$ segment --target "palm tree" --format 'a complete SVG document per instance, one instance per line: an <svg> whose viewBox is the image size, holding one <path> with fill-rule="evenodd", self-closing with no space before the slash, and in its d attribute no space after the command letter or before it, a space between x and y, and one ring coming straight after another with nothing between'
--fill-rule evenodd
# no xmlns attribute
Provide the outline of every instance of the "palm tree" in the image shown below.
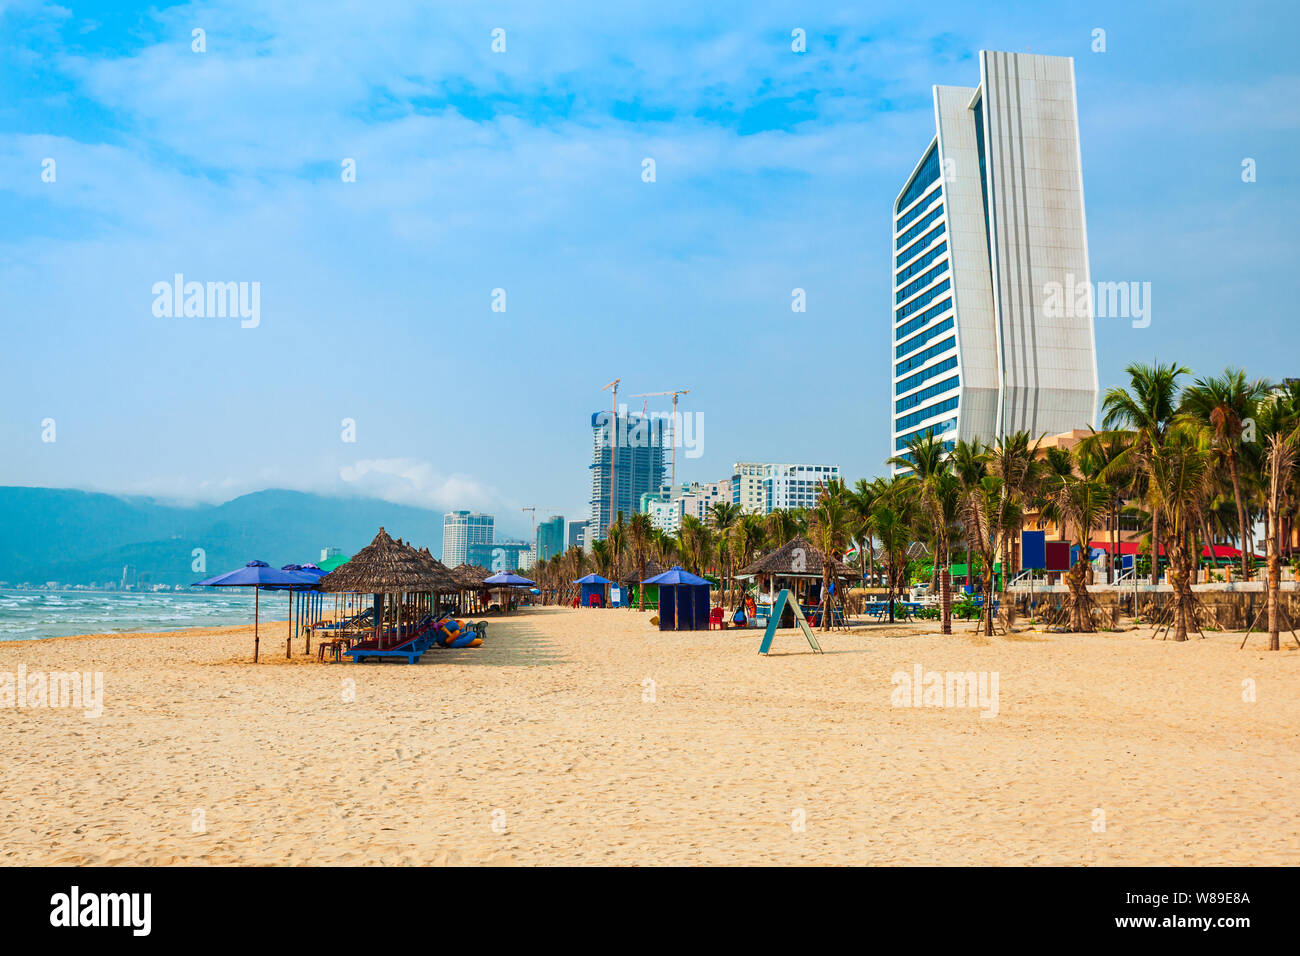
<svg viewBox="0 0 1300 956"><path fill-rule="evenodd" d="M812 543L821 553L823 568L821 630L829 630L831 613L830 600L833 563L845 550L851 537L854 516L842 481L834 479L820 488L817 505L813 508L809 530Z"/></svg>
<svg viewBox="0 0 1300 956"><path fill-rule="evenodd" d="M978 551L981 564L981 592L984 602L983 631L989 637L993 631L994 553L1002 536L1001 521L1007 512L1002 479L989 473L993 458L992 449L977 439L957 441L952 456L952 469L960 485L961 518L969 551L972 546ZM973 564L968 555L968 568ZM1008 567L1004 564L1004 575Z"/></svg>
<svg viewBox="0 0 1300 956"><path fill-rule="evenodd" d="M1282 500L1291 481L1300 447L1300 385L1290 382L1286 387L1277 391L1258 404L1258 433L1263 436L1267 464L1266 537L1267 573L1267 604L1269 623L1269 650L1280 650L1279 592L1280 588L1280 523Z"/></svg>
<svg viewBox="0 0 1300 956"><path fill-rule="evenodd" d="M864 576L869 583L874 582L875 572L875 554L873 540L873 521L872 516L876 503L888 488L888 484L884 478L878 477L869 482L865 479L858 479L854 488L849 494L849 502L858 519L856 536L860 547L861 557L861 569L865 572Z"/></svg>
<svg viewBox="0 0 1300 956"><path fill-rule="evenodd" d="M653 560L665 569L670 567L677 563L677 544L673 537L662 529L656 528L653 533L650 542L650 553Z"/></svg>
<svg viewBox="0 0 1300 956"><path fill-rule="evenodd" d="M793 511L784 509L774 509L766 515L765 523L768 540L773 547L779 548L800 534L801 529L799 518Z"/></svg>
<svg viewBox="0 0 1300 956"><path fill-rule="evenodd" d="M706 515L706 522L717 534L717 552L720 569L722 603L726 605L726 596L732 567L728 532L739 519L742 513L740 505L731 502L719 501L711 505Z"/></svg>
<svg viewBox="0 0 1300 956"><path fill-rule="evenodd" d="M590 562L593 570L598 574L604 577L611 578L614 573L614 561L612 551L607 540L598 540L592 543L590 551Z"/></svg>
<svg viewBox="0 0 1300 956"><path fill-rule="evenodd" d="M1167 433L1157 455L1152 459L1149 480L1149 497L1154 515L1160 515L1167 528L1167 548L1170 565L1170 579L1175 591L1174 604L1175 616L1174 641L1187 640L1188 613L1193 607L1190 574L1190 554L1211 487L1212 459L1209 447L1198 442L1196 433L1187 428L1175 428Z"/></svg>
<svg viewBox="0 0 1300 956"><path fill-rule="evenodd" d="M1126 370L1130 380L1130 389L1117 386L1109 389L1102 400L1104 429L1131 429L1129 449L1121 458L1124 467L1135 469L1148 476L1151 462L1160 448L1176 414L1177 379L1191 373L1183 366L1154 361L1151 365L1133 363ZM1158 583L1159 573L1160 522L1158 514L1153 509L1151 531L1152 583Z"/></svg>
<svg viewBox="0 0 1300 956"><path fill-rule="evenodd" d="M627 548L627 524L625 520L623 511L619 510L616 515L616 520L609 526L605 539L609 549L611 565L611 572L608 576L621 584L623 580L621 575L623 558Z"/></svg>
<svg viewBox="0 0 1300 956"><path fill-rule="evenodd" d="M1108 568L1108 583L1114 583L1116 569L1114 558L1118 550L1118 528L1125 498L1132 496L1135 476L1131 462L1132 456L1126 455L1128 444L1126 437L1116 431L1100 432L1094 431L1079 443L1076 453L1081 473L1104 484L1108 491L1106 521L1110 542L1110 560Z"/></svg>
<svg viewBox="0 0 1300 956"><path fill-rule="evenodd" d="M1221 376L1198 379L1183 392L1180 409L1184 416L1212 434L1214 448L1229 476L1237 507L1242 579L1250 578L1250 561L1248 555L1254 551L1246 501L1242 491L1240 450L1245 420L1253 418L1258 402L1267 395L1271 387L1266 380L1248 381L1243 370L1229 367Z"/></svg>
<svg viewBox="0 0 1300 956"><path fill-rule="evenodd" d="M951 472L948 454L944 443L933 434L914 437L908 444L907 454L891 458L887 463L912 470L902 478L912 487L920 506L929 519L934 543L934 560L940 587L942 621L941 634L951 634L951 577L949 561L950 524L956 504L956 481Z"/></svg>
<svg viewBox="0 0 1300 956"><path fill-rule="evenodd" d="M711 530L700 520L691 515L684 515L678 533L678 545L680 552L688 563L688 570L700 575L706 571L713 555L713 543Z"/></svg>
<svg viewBox="0 0 1300 956"><path fill-rule="evenodd" d="M716 530L721 532L727 530L742 516L741 505L725 501L718 501L710 505L705 520Z"/></svg>
<svg viewBox="0 0 1300 956"><path fill-rule="evenodd" d="M646 565L654 529L650 516L644 513L634 514L628 526L628 538L634 564L637 569L638 595L638 609L644 612L645 587L641 583L645 578Z"/></svg>
<svg viewBox="0 0 1300 956"><path fill-rule="evenodd" d="M1002 436L990 450L989 472L1001 480L1002 496L998 525L1002 532L1001 554L1002 558L1001 598L1004 609L1006 605L1006 591L1012 571L1013 536L1018 536L1023 527L1023 517L1029 502L1035 497L1044 469L1039 458L1039 441L1032 440L1028 432L1022 430Z"/></svg>
<svg viewBox="0 0 1300 956"><path fill-rule="evenodd" d="M903 583L902 579L907 570L909 548L914 538L915 499L905 486L902 477L895 477L888 483L884 492L877 497L872 509L871 522L872 528L880 544L882 560L884 564L889 597L890 622L894 623L894 607L895 595Z"/></svg>
<svg viewBox="0 0 1300 956"><path fill-rule="evenodd" d="M1063 540L1069 540L1069 533L1073 530L1074 544L1080 554L1067 573L1066 578L1070 591L1070 631L1092 630L1091 615L1091 598L1087 592L1087 579L1090 572L1091 535L1108 505L1109 491L1102 481L1079 474L1074 453L1067 448L1053 447L1046 451L1047 473L1043 482L1043 515L1057 523Z"/></svg>

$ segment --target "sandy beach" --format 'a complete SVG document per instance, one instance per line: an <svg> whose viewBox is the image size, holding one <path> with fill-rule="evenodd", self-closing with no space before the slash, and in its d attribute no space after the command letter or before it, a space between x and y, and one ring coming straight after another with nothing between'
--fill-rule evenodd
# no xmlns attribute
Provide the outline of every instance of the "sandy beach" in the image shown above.
<svg viewBox="0 0 1300 956"><path fill-rule="evenodd" d="M760 657L758 631L662 634L648 624L649 612L530 609L493 623L484 648L430 651L418 666L322 664L299 653L284 661L284 624L262 627L263 663L251 665L252 627L0 643L0 672L103 671L103 714L90 720L77 710L11 707L1 712L0 864L928 864L1203 865L1300 863L1300 839L1291 809L1300 775L1300 651L1285 633L1286 650L1269 655L1259 634L1240 652L1241 634L1212 634L1182 645L1150 640L1148 631L1079 635L1021 633L984 641L964 622L946 639L931 622L830 633L816 656L796 631L779 633L772 657ZM894 707L892 676L922 670L997 673L997 714L983 717L980 707ZM1243 681L1253 681L1254 702L1243 700Z"/></svg>

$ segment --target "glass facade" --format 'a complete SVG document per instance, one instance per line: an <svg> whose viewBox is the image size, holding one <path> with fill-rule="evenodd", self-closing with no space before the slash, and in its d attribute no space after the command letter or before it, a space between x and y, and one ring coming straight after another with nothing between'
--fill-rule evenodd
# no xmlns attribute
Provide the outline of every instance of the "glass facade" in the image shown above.
<svg viewBox="0 0 1300 956"><path fill-rule="evenodd" d="M936 417L957 410L960 383L954 326L950 255L946 229L944 188L940 173L941 166L937 140L931 144L895 206L894 230L896 255L894 285L896 359L905 359L894 366L895 405L893 427L897 451L905 447L908 438L932 430L941 432L955 426L955 419L908 432ZM930 346L931 339L947 333L947 339Z"/></svg>
<svg viewBox="0 0 1300 956"><path fill-rule="evenodd" d="M895 395L901 394L915 388L931 378L946 371L956 368L957 364L956 356L954 356L927 368L898 382L895 387Z"/></svg>

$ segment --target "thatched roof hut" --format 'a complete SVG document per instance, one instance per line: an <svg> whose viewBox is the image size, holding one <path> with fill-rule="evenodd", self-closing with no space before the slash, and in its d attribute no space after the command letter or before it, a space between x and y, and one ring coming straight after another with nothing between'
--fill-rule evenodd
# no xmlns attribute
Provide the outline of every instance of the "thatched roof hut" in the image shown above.
<svg viewBox="0 0 1300 956"><path fill-rule="evenodd" d="M737 572L737 576L763 576L813 578L822 578L825 559L821 551L805 537L801 536L793 539L780 548L763 556ZM858 577L858 572L842 561L831 558L832 578L849 579Z"/></svg>
<svg viewBox="0 0 1300 956"><path fill-rule="evenodd" d="M459 587L466 590L473 590L483 587L483 582L487 577L491 576L491 572L479 565L462 564L451 570L452 575L456 580Z"/></svg>
<svg viewBox="0 0 1300 956"><path fill-rule="evenodd" d="M417 552L421 560L442 582L437 590L446 593L451 593L460 589L459 580L447 566L433 556L426 546Z"/></svg>
<svg viewBox="0 0 1300 956"><path fill-rule="evenodd" d="M425 563L416 550L391 538L382 526L372 542L351 558L348 562L322 577L317 584L318 590L330 592L388 593L437 591L447 584L434 568Z"/></svg>

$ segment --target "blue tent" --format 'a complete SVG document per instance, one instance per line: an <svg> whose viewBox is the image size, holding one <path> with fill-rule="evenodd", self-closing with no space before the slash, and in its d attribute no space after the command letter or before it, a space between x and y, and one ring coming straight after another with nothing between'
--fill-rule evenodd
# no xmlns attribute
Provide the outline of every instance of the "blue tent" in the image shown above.
<svg viewBox="0 0 1300 956"><path fill-rule="evenodd" d="M588 608L592 594L599 597L599 606L608 606L606 587L614 583L613 582L593 572L572 582L580 585L580 606Z"/></svg>
<svg viewBox="0 0 1300 956"><path fill-rule="evenodd" d="M657 585L659 590L659 630L699 630L708 628L710 605L710 583L705 579L685 571L679 565L642 582L646 585Z"/></svg>
<svg viewBox="0 0 1300 956"><path fill-rule="evenodd" d="M260 590L266 588L307 588L313 586L319 578L311 574L295 570L274 569L263 561L249 561L243 568L198 581L192 586L221 587L253 587L255 591L255 640L254 663L258 662L259 644L259 634L258 625ZM285 656L289 656L293 632L291 623Z"/></svg>

